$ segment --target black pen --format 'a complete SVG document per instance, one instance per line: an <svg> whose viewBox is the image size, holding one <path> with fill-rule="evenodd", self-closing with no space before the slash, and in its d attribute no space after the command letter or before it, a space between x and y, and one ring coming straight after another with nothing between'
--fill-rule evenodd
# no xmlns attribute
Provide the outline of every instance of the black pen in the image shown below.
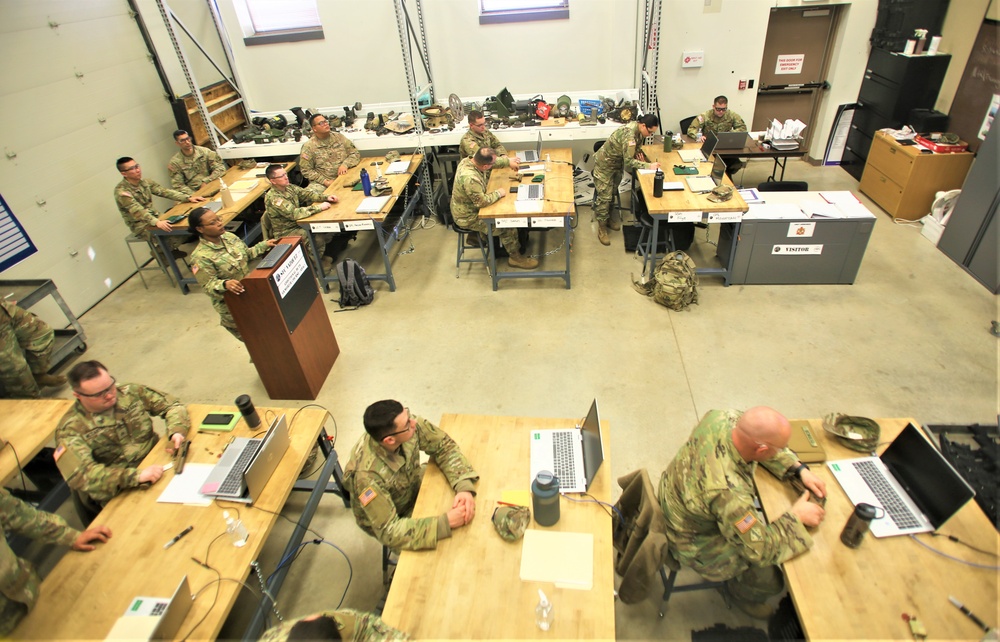
<svg viewBox="0 0 1000 642"><path fill-rule="evenodd" d="M969 610L964 604L960 602L953 596L949 596L949 601L955 606L985 632L988 632L992 629L978 617Z"/></svg>
<svg viewBox="0 0 1000 642"><path fill-rule="evenodd" d="M183 537L193 530L193 525L191 525L165 544L163 548L167 549L173 545L177 542Z"/></svg>

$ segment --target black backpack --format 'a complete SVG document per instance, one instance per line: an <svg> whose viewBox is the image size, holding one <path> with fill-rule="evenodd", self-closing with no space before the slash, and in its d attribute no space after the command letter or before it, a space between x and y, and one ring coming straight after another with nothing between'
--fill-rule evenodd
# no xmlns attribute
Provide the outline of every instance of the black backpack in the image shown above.
<svg viewBox="0 0 1000 642"><path fill-rule="evenodd" d="M348 258L337 264L336 269L339 284L340 298L339 303L341 308L350 307L356 307L369 304L373 301L374 293L364 269L352 259Z"/></svg>

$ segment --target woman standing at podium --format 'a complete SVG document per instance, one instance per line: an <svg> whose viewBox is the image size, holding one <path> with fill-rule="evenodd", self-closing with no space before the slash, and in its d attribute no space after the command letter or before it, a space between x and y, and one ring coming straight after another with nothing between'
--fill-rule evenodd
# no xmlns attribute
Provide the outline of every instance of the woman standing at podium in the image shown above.
<svg viewBox="0 0 1000 642"><path fill-rule="evenodd" d="M216 212L204 207L200 207L191 211L188 217L190 231L198 235L201 240L191 256L191 271L210 299L213 306L220 316L220 324L239 340L243 341L224 299L226 290L239 296L245 290L240 280L249 273L248 261L263 255L278 243L276 239L265 240L250 248L237 236L225 230L222 220Z"/></svg>

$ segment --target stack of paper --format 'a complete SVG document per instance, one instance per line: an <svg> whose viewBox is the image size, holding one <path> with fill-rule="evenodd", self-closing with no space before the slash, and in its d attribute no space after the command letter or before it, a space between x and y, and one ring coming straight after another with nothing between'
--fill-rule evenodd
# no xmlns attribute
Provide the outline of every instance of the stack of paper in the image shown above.
<svg viewBox="0 0 1000 642"><path fill-rule="evenodd" d="M570 588L584 590L589 590L593 587L594 537L592 533L579 533L529 529L524 533L520 571L520 580L525 581L552 582L559 588Z"/></svg>

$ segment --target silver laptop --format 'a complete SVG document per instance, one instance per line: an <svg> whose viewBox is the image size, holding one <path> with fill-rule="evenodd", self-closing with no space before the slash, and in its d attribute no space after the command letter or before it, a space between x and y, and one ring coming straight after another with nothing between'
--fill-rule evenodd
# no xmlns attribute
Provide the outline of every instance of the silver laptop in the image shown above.
<svg viewBox="0 0 1000 642"><path fill-rule="evenodd" d="M530 434L530 479L533 481L539 471L552 471L558 479L561 493L583 493L589 488L604 458L598 406L595 398L582 425L569 429L545 430L533 430Z"/></svg>
<svg viewBox="0 0 1000 642"><path fill-rule="evenodd" d="M520 163L531 162L536 162L540 161L542 157L541 155L542 143L541 132L539 132L535 151L533 150L519 151L514 154Z"/></svg>
<svg viewBox="0 0 1000 642"><path fill-rule="evenodd" d="M718 139L714 132L708 130L705 134L705 140L701 148L696 150L682 150L678 152L680 157L683 162L688 163L705 162L709 160L717 145Z"/></svg>
<svg viewBox="0 0 1000 642"><path fill-rule="evenodd" d="M260 495L288 447L290 439L285 415L283 414L273 420L263 439L236 438L226 450L199 491L204 495L226 500L252 504Z"/></svg>
<svg viewBox="0 0 1000 642"><path fill-rule="evenodd" d="M697 176L693 176L686 179L688 187L693 193L704 193L709 192L722 183L726 168L725 162L720 156L716 155L713 162L713 166L709 175Z"/></svg>
<svg viewBox="0 0 1000 642"><path fill-rule="evenodd" d="M748 136L747 132L721 132L717 134L718 142L715 148L716 151L726 149L742 149L746 147Z"/></svg>
<svg viewBox="0 0 1000 642"><path fill-rule="evenodd" d="M542 183L528 183L528 184L519 185L516 197L516 201L539 201L544 200L544 188Z"/></svg>
<svg viewBox="0 0 1000 642"><path fill-rule="evenodd" d="M109 633L106 639L115 640L171 640L178 636L179 631L193 604L193 600L187 576L185 575L170 598L135 597Z"/></svg>
<svg viewBox="0 0 1000 642"><path fill-rule="evenodd" d="M975 491L913 424L909 424L880 456L826 462L837 481L853 504L865 503L884 509L885 515L872 521L869 529L876 538L934 531L975 495Z"/></svg>

